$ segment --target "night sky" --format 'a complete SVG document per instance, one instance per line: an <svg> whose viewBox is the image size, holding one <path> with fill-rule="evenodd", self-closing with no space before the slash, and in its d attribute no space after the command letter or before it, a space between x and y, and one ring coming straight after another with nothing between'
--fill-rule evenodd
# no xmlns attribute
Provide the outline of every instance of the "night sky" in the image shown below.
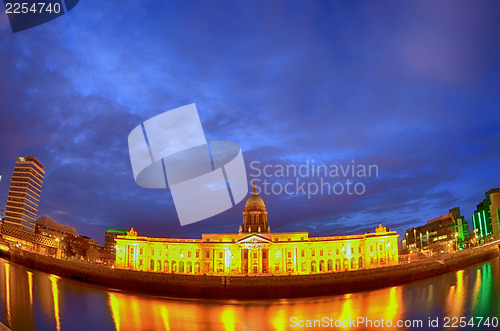
<svg viewBox="0 0 500 331"><path fill-rule="evenodd" d="M140 235L201 238L201 233L238 232L245 200L224 213L181 228L169 190L147 189L135 185L126 141L131 130L147 119L180 106L196 103L207 140L229 140L241 145L249 181L256 172L249 166L254 160L264 165L299 165L311 162L328 165L377 164L379 177L353 178L366 186L365 194L317 195L308 198L302 194L261 195L266 203L272 232L308 231L312 235L337 235L373 231L379 222L403 235L406 229L448 212L451 207L459 206L471 226L471 215L487 189L500 186L500 3L496 1L330 1L108 1L84 0L63 17L29 30L12 34L6 13L0 12L0 209L4 209L15 160L20 156L34 155L47 167L38 215L45 215L103 243L106 228L136 229ZM287 182L296 178L269 178L270 183ZM323 178L331 184L346 178ZM299 178L305 182L317 182L319 178Z"/></svg>

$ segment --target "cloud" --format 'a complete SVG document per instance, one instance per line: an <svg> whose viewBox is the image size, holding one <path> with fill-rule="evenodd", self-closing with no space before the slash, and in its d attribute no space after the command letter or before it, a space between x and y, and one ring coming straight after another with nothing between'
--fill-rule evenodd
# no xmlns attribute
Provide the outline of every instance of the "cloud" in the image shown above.
<svg viewBox="0 0 500 331"><path fill-rule="evenodd" d="M105 227L129 228L133 225L142 235L200 236L201 232L237 232L244 204L197 224L180 228L169 191L143 189L134 184L127 146L127 134L138 124L169 109L195 102L208 140L235 140L242 148L247 168L254 159L267 164L300 164L309 159L330 164L353 161L379 165L380 177L368 180L364 196L317 196L308 200L298 196L265 196L272 230L338 234L372 230L379 222L402 233L404 229L445 213L452 207L459 204L468 219L486 189L498 185L498 159L500 115L497 111L499 84L498 8L497 4L461 2L431 4L416 2L393 3L327 4L318 2L280 3L201 3L197 6L171 2L111 2L87 1L59 19L31 30L13 35L0 18L0 136L2 156L0 160L0 200L5 202L14 161L20 155L36 155L47 167L39 214L50 216L102 241Z"/></svg>

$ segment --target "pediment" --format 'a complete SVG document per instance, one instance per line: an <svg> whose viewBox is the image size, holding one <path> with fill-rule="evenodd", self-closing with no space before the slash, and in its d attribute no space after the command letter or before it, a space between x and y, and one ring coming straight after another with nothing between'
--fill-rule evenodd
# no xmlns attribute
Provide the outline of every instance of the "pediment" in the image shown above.
<svg viewBox="0 0 500 331"><path fill-rule="evenodd" d="M252 235L250 235L237 241L237 243L262 243L262 244L271 242L272 241L264 237L254 234Z"/></svg>

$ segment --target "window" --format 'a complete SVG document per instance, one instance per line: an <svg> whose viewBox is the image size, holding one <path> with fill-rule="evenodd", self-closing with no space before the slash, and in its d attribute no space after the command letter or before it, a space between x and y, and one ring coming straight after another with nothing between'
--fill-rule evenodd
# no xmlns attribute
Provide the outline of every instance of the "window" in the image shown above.
<svg viewBox="0 0 500 331"><path fill-rule="evenodd" d="M275 238L275 242L278 242L278 238Z"/></svg>
<svg viewBox="0 0 500 331"><path fill-rule="evenodd" d="M299 240L304 241L304 237L300 237L302 238Z"/></svg>
<svg viewBox="0 0 500 331"><path fill-rule="evenodd" d="M361 247L358 247L358 253L361 253L362 251Z"/></svg>
<svg viewBox="0 0 500 331"><path fill-rule="evenodd" d="M144 254L143 253L143 248L140 248L140 255Z"/></svg>
<svg viewBox="0 0 500 331"><path fill-rule="evenodd" d="M320 256L323 256L323 250L320 250Z"/></svg>
<svg viewBox="0 0 500 331"><path fill-rule="evenodd" d="M207 259L210 258L210 251L206 251L206 257Z"/></svg>
<svg viewBox="0 0 500 331"><path fill-rule="evenodd" d="M336 249L336 255L339 255L339 249Z"/></svg>
<svg viewBox="0 0 500 331"><path fill-rule="evenodd" d="M188 251L188 258L192 257L191 256L191 251Z"/></svg>
<svg viewBox="0 0 500 331"><path fill-rule="evenodd" d="M262 252L263 258L264 259L266 259L267 255L267 252L265 251Z"/></svg>
<svg viewBox="0 0 500 331"><path fill-rule="evenodd" d="M380 250L383 250L383 245L380 245Z"/></svg>
<svg viewBox="0 0 500 331"><path fill-rule="evenodd" d="M373 252L373 246L370 246L370 251Z"/></svg>
<svg viewBox="0 0 500 331"><path fill-rule="evenodd" d="M223 257L223 252L219 252L219 258L222 259Z"/></svg>
<svg viewBox="0 0 500 331"><path fill-rule="evenodd" d="M154 256L154 249L151 249L151 255Z"/></svg>
<svg viewBox="0 0 500 331"><path fill-rule="evenodd" d="M245 251L244 254L244 259L248 259L248 251Z"/></svg>
<svg viewBox="0 0 500 331"><path fill-rule="evenodd" d="M304 257L305 255L305 251L303 250L301 250L301 257Z"/></svg>
<svg viewBox="0 0 500 331"><path fill-rule="evenodd" d="M291 238L288 238L288 241L291 241Z"/></svg>
<svg viewBox="0 0 500 331"><path fill-rule="evenodd" d="M199 258L199 251L196 251L196 258Z"/></svg>
<svg viewBox="0 0 500 331"><path fill-rule="evenodd" d="M257 252L254 252L253 254L253 258L256 259L257 259Z"/></svg>
<svg viewBox="0 0 500 331"><path fill-rule="evenodd" d="M291 252L286 253L288 254L288 258L291 258Z"/></svg>
<svg viewBox="0 0 500 331"><path fill-rule="evenodd" d="M313 256L314 258L315 254L315 250L312 250L311 256Z"/></svg>
<svg viewBox="0 0 500 331"><path fill-rule="evenodd" d="M354 254L354 247L351 247L351 254Z"/></svg>

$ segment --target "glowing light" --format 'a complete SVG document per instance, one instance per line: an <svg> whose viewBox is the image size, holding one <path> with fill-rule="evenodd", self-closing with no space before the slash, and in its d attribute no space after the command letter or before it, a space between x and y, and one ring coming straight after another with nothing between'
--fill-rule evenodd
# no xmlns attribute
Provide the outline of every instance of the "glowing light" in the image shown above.
<svg viewBox="0 0 500 331"><path fill-rule="evenodd" d="M7 316L7 323L11 325L12 321L11 313L10 294L10 265L7 263L5 263L5 274L6 292L6 296Z"/></svg>
<svg viewBox="0 0 500 331"><path fill-rule="evenodd" d="M33 304L33 276L32 272L28 271L27 270L28 280L29 292L30 302L31 307Z"/></svg>
<svg viewBox="0 0 500 331"><path fill-rule="evenodd" d="M230 306L226 306L223 310L220 318L225 330L228 331L233 331L235 330L236 322L236 318L234 308Z"/></svg>
<svg viewBox="0 0 500 331"><path fill-rule="evenodd" d="M59 302L59 298L57 282L59 278L58 276L54 275L50 275L49 278L51 282L52 286L52 290L54 306L54 315L56 322L56 330L59 331L61 330L60 319Z"/></svg>
<svg viewBox="0 0 500 331"><path fill-rule="evenodd" d="M117 298L114 293L109 293L109 306L111 310L112 317L115 327L116 330L119 331L120 329L120 324L119 307L119 303Z"/></svg>

